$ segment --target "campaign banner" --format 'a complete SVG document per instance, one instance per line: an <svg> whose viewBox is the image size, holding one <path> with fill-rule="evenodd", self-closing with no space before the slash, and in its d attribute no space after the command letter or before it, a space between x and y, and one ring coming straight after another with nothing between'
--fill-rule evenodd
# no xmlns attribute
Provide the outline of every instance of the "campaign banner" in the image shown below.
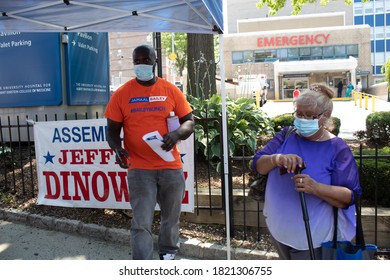
<svg viewBox="0 0 390 280"><path fill-rule="evenodd" d="M38 197L37 204L67 207L121 209L131 209L129 201L129 194L127 180L127 170L121 168L115 160L115 153L109 146L106 139L106 119L93 119L89 120L81 120L38 122L34 123L34 132L37 168L38 186ZM186 179L186 186L185 195L182 202L182 212L194 212L194 176L193 163L194 159L193 150L194 141L192 136L178 144L182 158L184 175Z"/></svg>

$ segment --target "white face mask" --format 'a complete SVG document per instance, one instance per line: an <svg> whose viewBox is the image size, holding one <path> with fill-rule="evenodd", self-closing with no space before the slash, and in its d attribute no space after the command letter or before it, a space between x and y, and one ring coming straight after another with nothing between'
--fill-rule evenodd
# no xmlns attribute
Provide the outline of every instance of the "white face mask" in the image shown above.
<svg viewBox="0 0 390 280"><path fill-rule="evenodd" d="M138 79L142 81L148 81L152 79L153 79L154 75L153 70L153 65L143 64L136 64L138 65L134 65L134 71L137 78Z"/></svg>

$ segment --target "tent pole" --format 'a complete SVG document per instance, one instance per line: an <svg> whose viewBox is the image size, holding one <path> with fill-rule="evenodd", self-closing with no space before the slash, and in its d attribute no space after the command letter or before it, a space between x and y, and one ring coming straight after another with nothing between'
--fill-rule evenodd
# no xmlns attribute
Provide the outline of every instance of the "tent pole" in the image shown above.
<svg viewBox="0 0 390 280"><path fill-rule="evenodd" d="M229 188L229 166L228 162L229 154L227 138L227 118L226 101L225 78L224 52L223 34L219 34L219 39L220 61L220 72L221 88L222 110L222 120L223 142L223 151L224 155L223 158L225 189L225 208L226 225L227 259L230 260L231 258L230 231L230 219Z"/></svg>
<svg viewBox="0 0 390 280"><path fill-rule="evenodd" d="M161 33L159 32L155 32L155 45L154 47L157 53L157 60L158 58L157 69L158 77L162 78L163 74L162 76L162 54Z"/></svg>

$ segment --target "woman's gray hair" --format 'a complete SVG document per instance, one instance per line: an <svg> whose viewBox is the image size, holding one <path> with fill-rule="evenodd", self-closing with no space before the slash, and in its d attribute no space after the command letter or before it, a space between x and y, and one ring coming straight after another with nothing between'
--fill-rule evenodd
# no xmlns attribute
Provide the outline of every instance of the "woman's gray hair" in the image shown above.
<svg viewBox="0 0 390 280"><path fill-rule="evenodd" d="M324 113L327 117L331 116L333 109L333 104L332 99L334 95L334 91L331 88L324 84L313 84L298 97L295 102L300 105L309 107L314 108L320 108L320 111Z"/></svg>

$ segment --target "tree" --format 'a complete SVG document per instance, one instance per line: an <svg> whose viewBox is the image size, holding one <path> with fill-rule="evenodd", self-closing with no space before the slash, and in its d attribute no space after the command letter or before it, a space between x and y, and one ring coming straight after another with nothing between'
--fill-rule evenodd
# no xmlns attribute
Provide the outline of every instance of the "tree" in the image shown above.
<svg viewBox="0 0 390 280"><path fill-rule="evenodd" d="M214 48L214 34L201 34L187 33L187 53L188 61L187 66L188 74L187 93L198 98L207 99L211 96L216 93L216 66Z"/></svg>
<svg viewBox="0 0 390 280"><path fill-rule="evenodd" d="M382 64L381 73L384 74L385 81L387 82L388 88L388 100L386 101L390 102L390 93L389 89L390 81L390 60L389 58L383 66Z"/></svg>
<svg viewBox="0 0 390 280"><path fill-rule="evenodd" d="M274 15L286 5L286 0L258 0L257 5L256 3L257 8L261 8L265 5L267 5L269 9L269 15L272 16ZM292 0L291 4L293 8L291 14L296 15L298 15L301 11L303 6L307 4L312 4L316 2L320 1L321 5L324 6L328 4L331 0ZM353 2L353 0L344 0L345 4L350 6ZM362 0L362 2L367 2L370 0Z"/></svg>
<svg viewBox="0 0 390 280"><path fill-rule="evenodd" d="M162 33L161 36L162 46L164 54L168 56L172 53L176 53L176 58L174 59L174 63L176 68L178 72L181 77L183 76L183 70L185 69L187 62L187 33ZM172 46L172 40L173 42L173 49Z"/></svg>

